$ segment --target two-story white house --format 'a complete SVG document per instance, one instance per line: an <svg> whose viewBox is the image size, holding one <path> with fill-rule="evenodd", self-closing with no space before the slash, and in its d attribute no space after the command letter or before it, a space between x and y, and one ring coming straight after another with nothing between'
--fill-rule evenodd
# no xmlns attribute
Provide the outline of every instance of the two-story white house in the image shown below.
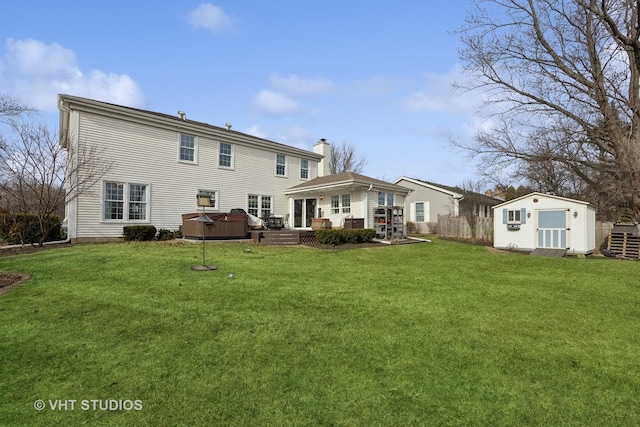
<svg viewBox="0 0 640 427"><path fill-rule="evenodd" d="M175 116L68 95L59 95L61 144L68 150L69 165L68 172L79 172L69 177L72 183L85 180L92 185L67 200L65 226L72 242L113 240L122 237L124 225L147 224L174 231L180 227L183 214L199 211L196 194L206 193L212 197L207 212L226 212L238 207L259 218L269 214L287 216L289 228L310 228L310 220L326 213L339 224L341 219L355 213L372 223L373 213L371 208L379 192L396 193L394 203L403 204L407 190L391 183L361 183L360 175L351 187L340 180L334 180L320 190L312 184L327 171L328 144L323 139L310 151L253 136L232 130L230 124L220 127L191 120L181 111ZM78 158L87 154L92 155L96 169L91 171L73 166ZM363 190L369 190L363 203ZM304 189L305 182L313 185Z"/></svg>

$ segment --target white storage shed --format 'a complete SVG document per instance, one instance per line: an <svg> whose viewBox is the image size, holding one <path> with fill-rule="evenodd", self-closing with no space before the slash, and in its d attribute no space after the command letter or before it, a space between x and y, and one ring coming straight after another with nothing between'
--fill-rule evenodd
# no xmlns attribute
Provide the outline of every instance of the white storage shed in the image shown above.
<svg viewBox="0 0 640 427"><path fill-rule="evenodd" d="M494 206L494 248L524 251L533 251L537 249L565 249L568 254L591 254L595 249L595 224L596 218L595 207L587 202L541 193L535 192Z"/></svg>

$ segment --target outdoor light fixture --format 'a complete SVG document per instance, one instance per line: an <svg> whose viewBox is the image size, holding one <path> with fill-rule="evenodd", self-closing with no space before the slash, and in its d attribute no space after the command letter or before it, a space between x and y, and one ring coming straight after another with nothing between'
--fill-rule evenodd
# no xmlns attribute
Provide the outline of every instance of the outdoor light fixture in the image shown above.
<svg viewBox="0 0 640 427"><path fill-rule="evenodd" d="M195 221L202 222L203 231L202 234L202 265L191 266L192 270L201 271L205 271L216 270L217 266L207 265L205 261L205 244L206 224L212 224L213 222L210 217L207 216L205 212L205 208L211 206L211 196L207 194L200 193L196 195L197 201L197 205L202 208L202 214L198 218L192 219Z"/></svg>
<svg viewBox="0 0 640 427"><path fill-rule="evenodd" d="M527 218L530 218L531 217L531 213L529 210L527 213Z"/></svg>
<svg viewBox="0 0 640 427"><path fill-rule="evenodd" d="M574 210L573 215L574 218L577 218L578 214L578 211L576 210Z"/></svg>

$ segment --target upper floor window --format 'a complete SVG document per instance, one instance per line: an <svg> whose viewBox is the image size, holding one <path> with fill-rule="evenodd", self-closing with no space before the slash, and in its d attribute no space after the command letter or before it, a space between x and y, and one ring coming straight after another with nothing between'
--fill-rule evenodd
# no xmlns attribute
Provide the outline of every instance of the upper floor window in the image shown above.
<svg viewBox="0 0 640 427"><path fill-rule="evenodd" d="M179 161L191 162L196 163L196 140L195 136L191 135L184 134L180 134L179 157Z"/></svg>
<svg viewBox="0 0 640 427"><path fill-rule="evenodd" d="M277 154L276 157L276 175L279 176L286 176L286 156L281 154Z"/></svg>
<svg viewBox="0 0 640 427"><path fill-rule="evenodd" d="M231 168L233 165L233 156L232 145L228 143L220 142L219 145L219 166L222 167Z"/></svg>
<svg viewBox="0 0 640 427"><path fill-rule="evenodd" d="M104 182L103 205L103 219L108 220L121 220L146 221L148 217L148 185L136 184L130 184L119 182Z"/></svg>
<svg viewBox="0 0 640 427"><path fill-rule="evenodd" d="M306 159L301 159L300 178L303 179L308 179L309 177L309 161Z"/></svg>

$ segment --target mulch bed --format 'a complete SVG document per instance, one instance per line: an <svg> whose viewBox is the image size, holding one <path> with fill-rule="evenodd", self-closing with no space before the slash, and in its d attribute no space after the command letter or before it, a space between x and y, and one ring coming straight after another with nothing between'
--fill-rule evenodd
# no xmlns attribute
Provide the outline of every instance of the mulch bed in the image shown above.
<svg viewBox="0 0 640 427"><path fill-rule="evenodd" d="M26 274L21 273L9 272L0 272L0 295L1 295L7 292L11 289L17 286L31 277Z"/></svg>

